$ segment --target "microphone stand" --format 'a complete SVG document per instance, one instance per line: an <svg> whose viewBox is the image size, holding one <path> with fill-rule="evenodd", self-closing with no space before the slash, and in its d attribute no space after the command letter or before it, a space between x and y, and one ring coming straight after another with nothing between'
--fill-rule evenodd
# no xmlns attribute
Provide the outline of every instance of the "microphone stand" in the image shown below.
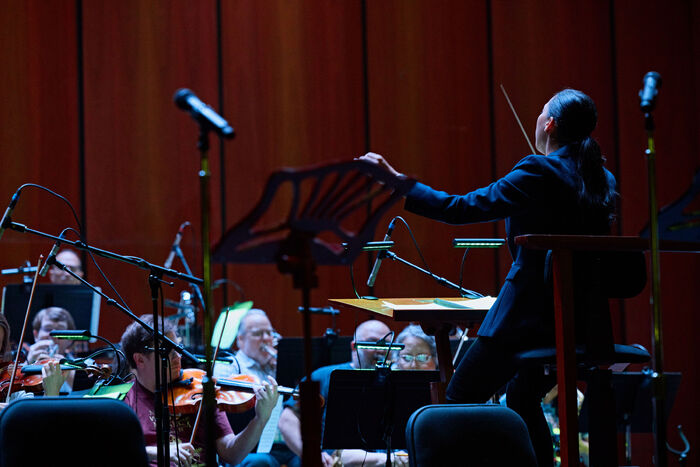
<svg viewBox="0 0 700 467"><path fill-rule="evenodd" d="M379 253L379 255L383 255L385 259L388 258L406 265L422 273L427 275L437 281L441 285L451 289L458 290L463 297L472 298L479 298L482 296L472 291L464 288L450 281L416 265L400 257L389 250L386 250Z"/></svg>
<svg viewBox="0 0 700 467"><path fill-rule="evenodd" d="M174 350L196 362L197 358L185 349L168 338L158 328L158 293L163 276L173 277L195 284L202 284L202 279L154 264L137 257L122 255L90 246L80 240L74 241L69 240L29 228L22 224L7 222L6 227L22 233L30 233L41 237L48 238L60 243L70 245L77 249L88 251L102 257L121 261L149 271L149 282L153 304L153 327L149 326L129 310L108 296L53 257L47 258L47 263L58 267L104 298L108 304L116 307L153 334L154 338L154 351L158 353L160 357L155 359L155 381L156 387L154 407L156 425L158 465L165 466L165 453L169 445L169 418L165 388L167 384L167 365L169 352Z"/></svg>
<svg viewBox="0 0 700 467"><path fill-rule="evenodd" d="M179 245L175 245L174 249L176 256L180 259L187 274L192 275L191 270ZM204 298L200 289L197 284L192 283L190 285L195 294L198 299L203 311L207 310L206 309ZM198 347L199 343L195 339L194 344L194 348ZM186 321L190 327L190 324L187 317ZM187 332L190 333L189 327ZM196 316L195 319L196 322Z"/></svg>
<svg viewBox="0 0 700 467"><path fill-rule="evenodd" d="M205 425L206 455L205 463L209 466L217 465L215 437L215 411L216 407L215 392L213 377L213 351L211 346L213 326L213 303L211 254L210 237L210 220L211 198L209 161L208 157L209 143L209 128L205 125L198 121L199 125L199 135L197 147L200 153L200 169L198 173L200 181L201 235L201 242L203 269L203 286L205 295L203 311L203 339L206 360L205 365L206 373L202 380L203 390L202 405Z"/></svg>
<svg viewBox="0 0 700 467"><path fill-rule="evenodd" d="M651 109L644 113L648 146L645 152L647 159L650 220L650 242L652 297L652 306L653 358L652 362L653 370L650 374L653 399L653 429L655 442L654 453L656 467L663 467L667 466L666 444L667 446L665 405L666 391L666 380L663 368L663 346L662 319L660 303L661 298L660 289L659 243L658 228L658 215L656 189L656 173L655 164L656 156L654 136L655 125Z"/></svg>

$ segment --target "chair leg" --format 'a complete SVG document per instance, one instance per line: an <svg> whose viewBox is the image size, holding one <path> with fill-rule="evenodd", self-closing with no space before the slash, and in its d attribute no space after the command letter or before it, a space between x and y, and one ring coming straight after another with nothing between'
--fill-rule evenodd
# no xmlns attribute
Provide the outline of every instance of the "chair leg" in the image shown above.
<svg viewBox="0 0 700 467"><path fill-rule="evenodd" d="M617 439L615 401L612 385L612 373L608 370L594 370L588 380L588 387L587 396L589 400L589 449L590 465L604 467L614 467L618 466L617 451Z"/></svg>

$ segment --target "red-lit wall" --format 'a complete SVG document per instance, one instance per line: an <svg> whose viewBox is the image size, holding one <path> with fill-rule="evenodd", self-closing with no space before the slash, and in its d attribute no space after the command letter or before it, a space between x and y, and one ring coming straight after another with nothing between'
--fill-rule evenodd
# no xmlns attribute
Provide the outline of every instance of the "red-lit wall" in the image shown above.
<svg viewBox="0 0 700 467"><path fill-rule="evenodd" d="M570 2L484 0L398 1L157 1L12 0L4 3L0 18L0 158L0 200L6 201L22 182L42 183L73 202L92 245L162 264L179 224L191 221L181 246L196 274L201 274L199 243L200 213L196 124L172 104L173 91L186 86L223 113L237 131L236 138L222 146L212 137L212 242L250 210L260 195L266 178L275 168L349 159L370 149L385 155L397 168L445 191L462 192L484 185L507 172L529 149L499 89L504 84L531 138L535 118L550 95L563 87L581 88L596 100L599 112L598 139L620 184L622 200L618 233L635 236L648 221L644 128L637 97L643 75L653 68L664 80L657 111L658 200L661 207L681 196L700 164L700 62L700 7L696 1L661 2L649 0ZM682 371L683 379L669 425L683 424L694 446L698 445L698 348L694 333L698 327L700 257L665 253L661 258L666 371ZM239 283L285 336L301 335L300 292L273 266L215 266L214 279L225 276ZM452 237L503 236L503 223L450 227L404 213L432 270L456 281L461 254L450 247ZM55 234L74 223L68 207L40 191L26 189L14 214L15 221ZM465 286L496 295L509 262L506 251L472 251L465 267ZM382 296L437 295L446 291L398 263L384 263L375 292ZM102 259L100 264L135 313L150 312L146 271ZM628 341L650 345L649 290L615 311L617 334ZM49 252L50 241L7 231L0 242L0 268L15 266ZM353 296L347 268L319 268L320 287L312 292L312 304L325 305L328 298ZM128 320L116 310L102 307L100 334L117 341ZM405 229L400 225L394 235L397 253L412 261L420 261ZM342 334L350 334L360 316L345 311L337 321ZM636 462L647 466L649 438L639 437L635 446ZM365 280L369 261L363 257L354 266L359 285ZM316 334L331 325L330 318L313 318ZM88 278L106 289L94 266L87 265ZM186 284L178 283L165 294L174 299ZM218 307L224 304L223 290L214 292ZM233 302L238 293L229 286L226 301Z"/></svg>

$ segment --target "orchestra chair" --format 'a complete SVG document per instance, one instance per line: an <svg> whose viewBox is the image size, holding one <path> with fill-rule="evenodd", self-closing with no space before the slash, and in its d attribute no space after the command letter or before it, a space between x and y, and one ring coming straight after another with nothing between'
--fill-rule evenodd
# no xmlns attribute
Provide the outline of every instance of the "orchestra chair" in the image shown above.
<svg viewBox="0 0 700 467"><path fill-rule="evenodd" d="M410 465L414 467L440 467L456 465L467 467L496 467L505 466L536 467L537 463L526 425L519 415L507 407L494 404L441 404L424 406L415 411L408 420L406 428L406 441Z"/></svg>
<svg viewBox="0 0 700 467"><path fill-rule="evenodd" d="M137 416L124 402L105 398L37 397L13 401L0 414L0 467L26 465L112 466L148 466L142 430Z"/></svg>
<svg viewBox="0 0 700 467"><path fill-rule="evenodd" d="M578 422L576 410L576 380L585 381L587 385L589 432L589 452L591 465L600 467L617 466L617 435L615 402L610 365L624 363L647 363L652 357L642 346L614 344L608 300L634 297L643 291L647 281L645 256L642 251L596 251L586 247L590 237L580 236L549 236L555 240L562 239L562 247L547 251L545 265L545 279L552 287L557 333L557 345L523 351L515 357L521 366L540 366L545 373L556 372L559 386L559 413L561 432L562 465L578 465ZM524 236L520 242L547 236ZM600 245L601 238L597 238L592 245ZM537 249L534 243L528 247ZM561 367L561 361L569 362ZM558 372L563 367L566 371Z"/></svg>

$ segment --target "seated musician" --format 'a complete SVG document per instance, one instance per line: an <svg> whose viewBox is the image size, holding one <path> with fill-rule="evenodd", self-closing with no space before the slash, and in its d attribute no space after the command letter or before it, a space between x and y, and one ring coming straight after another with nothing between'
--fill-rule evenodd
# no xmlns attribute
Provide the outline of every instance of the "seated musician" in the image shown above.
<svg viewBox="0 0 700 467"><path fill-rule="evenodd" d="M50 336L50 332L54 330L71 330L75 329L75 325L73 317L67 310L57 307L50 307L41 310L36 314L32 322L34 339L35 341L29 348L27 356L27 363L32 363L45 358L72 358L69 354L69 350L74 341L63 339L54 339Z"/></svg>
<svg viewBox="0 0 700 467"><path fill-rule="evenodd" d="M136 382L124 400L134 411L140 420L144 435L147 453L152 465L157 465L156 430L154 413L155 365L152 334L135 321L127 327L121 339L121 346L136 376ZM276 382L271 377L255 390L256 401L254 419L238 434L234 434L224 412L216 410L216 451L222 461L233 464L240 462L255 446L277 400L278 395ZM170 443L168 456L172 465L190 465L206 458L202 451L205 445L205 435L203 427L198 429L191 445L189 441L193 428L195 414L177 414L170 420ZM180 355L172 350L169 356L169 377L172 382L179 378L181 367ZM166 321L164 334L172 340L177 340L175 326ZM152 316L146 314L140 318L148 324L152 323Z"/></svg>
<svg viewBox="0 0 700 467"><path fill-rule="evenodd" d="M351 343L352 357L350 362L322 367L314 371L311 376L312 380L319 381L321 396L326 399L329 391L331 372L336 369L373 369L378 362L382 362L387 350L377 349L357 349L354 342L368 341L376 342L390 334L390 329L382 322L375 320L370 320L362 323L356 329L354 339ZM330 467L337 464L338 460L345 466L386 466L386 453L370 452L358 449L345 449L340 454L340 459L335 459L327 452L322 452L322 459L324 467ZM279 428L287 444L297 455L301 456L302 450L301 425L298 405L287 404L280 419ZM394 466L409 465L407 456L393 454L391 459ZM325 420L325 412L321 418Z"/></svg>
<svg viewBox="0 0 700 467"><path fill-rule="evenodd" d="M236 342L238 349L232 362L228 364L217 362L214 368L214 377L223 378L238 374L253 375L263 382L268 377L276 378L277 362L276 347L279 336L274 329L265 311L253 308L249 310L242 316L237 335ZM275 438L270 452L258 452L249 454L237 467L277 467L284 465L295 467L300 465L300 459L288 448L276 427L279 416L272 415L264 432ZM236 426L237 419L230 418ZM276 413L282 410L281 406ZM281 405L281 401L276 402Z"/></svg>
<svg viewBox="0 0 700 467"><path fill-rule="evenodd" d="M437 351L434 337L426 335L419 325L409 324L397 337L395 342L404 344L405 348L394 352L395 369L404 370L435 370L437 367Z"/></svg>
<svg viewBox="0 0 700 467"><path fill-rule="evenodd" d="M0 367L3 371L3 380L10 375L13 367L12 356L10 349L10 326L4 314L0 313ZM59 395L59 389L64 382L65 378L60 369L60 365L55 362L48 362L42 369L44 395L49 396L55 396ZM12 399L25 397L24 391L13 392ZM4 399L0 403L0 410L4 409L7 405ZM27 395L32 397L32 394Z"/></svg>
<svg viewBox="0 0 700 467"><path fill-rule="evenodd" d="M41 310L36 314L32 322L33 332L35 342L29 347L25 364L32 364L40 361L44 364L48 361L56 363L62 358L73 358L70 349L75 341L63 339L53 339L49 333L54 330L70 330L75 329L74 319L68 310L58 307L50 307ZM64 380L60 387L59 392L66 394L72 393L75 376L75 371L63 371ZM58 367L54 364L51 368Z"/></svg>
<svg viewBox="0 0 700 467"><path fill-rule="evenodd" d="M77 275L83 277L82 263L77 253L69 249L63 249L57 254L56 259L59 262L64 265ZM55 265L52 265L49 270L49 276L51 284L62 284L69 285L78 284L81 282Z"/></svg>

